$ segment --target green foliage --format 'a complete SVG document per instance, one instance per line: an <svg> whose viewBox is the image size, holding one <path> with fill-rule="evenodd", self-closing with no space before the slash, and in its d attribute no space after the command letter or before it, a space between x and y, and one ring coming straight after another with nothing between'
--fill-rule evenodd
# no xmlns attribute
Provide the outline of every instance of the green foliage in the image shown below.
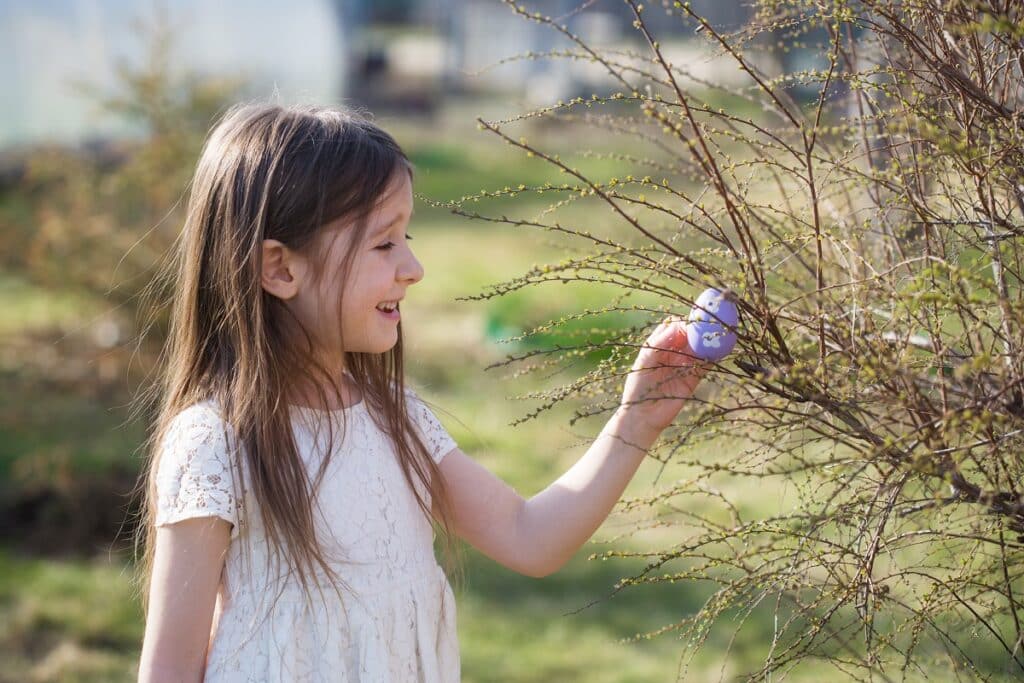
<svg viewBox="0 0 1024 683"><path fill-rule="evenodd" d="M0 327L6 353L0 356L0 370L10 391L0 405L0 422L6 430L0 453L0 503L7 504L12 490L64 473L86 472L125 460L140 440L137 425L123 431L96 430L96 426L122 424L132 389L149 373L160 347L166 311L152 308L144 293L149 286L159 299L167 284L153 279L178 233L184 212L181 200L206 133L216 113L242 93L242 83L175 71L172 29L165 17L158 16L154 24L136 26L147 37L148 57L140 67L118 63L119 91L101 91L87 82L75 86L93 97L100 115L123 118L145 133L144 143L128 141L80 149L41 147L29 150L21 161L25 170L18 181L0 191L0 261L5 267L0 294L8 305ZM30 390L34 400L27 403L17 391ZM119 405L113 415L106 413L111 403ZM59 431L46 428L56 422L63 426ZM151 325L156 334L142 334Z"/></svg>
<svg viewBox="0 0 1024 683"><path fill-rule="evenodd" d="M573 305L587 307L582 313L561 311L558 304L564 305L565 297L553 296L549 285L543 289L525 290L497 299L488 307L486 315L486 333L490 340L511 343L514 351L549 349L553 346L568 347L587 347L586 351L579 351L579 357L585 367L591 368L596 362L610 357L611 348L599 348L619 336L623 328L642 327L650 314L642 310L608 310L605 302L614 296L609 287L598 285L583 289L570 299Z"/></svg>
<svg viewBox="0 0 1024 683"><path fill-rule="evenodd" d="M729 674L754 680L835 675L916 680L940 668L950 676L995 680L1020 674L1024 510L1020 496L1022 396L1020 229L1024 216L1020 9L992 10L977 3L759 1L751 24L726 35L682 2L670 9L746 78L740 87L703 82L669 58L635 3L635 50L593 50L559 22L509 3L518 13L564 35L573 49L531 57L587 61L607 73L613 84L600 93L479 125L503 150L487 157L442 144L411 146L419 191L436 200L427 212L436 221L442 209L517 231L532 249L558 255L522 275L460 299L485 303L494 337L519 337L520 347L502 363L549 377L557 366L581 373L569 385L533 394L557 413L560 402L574 404L571 422L612 407L647 324L687 310L704 286L729 286L741 296L740 342L650 459L672 474L626 501L622 512L641 516L602 560L631 576L621 582L623 594L659 590L657 624L624 618L616 632L682 636L698 672L712 644L728 651ZM123 164L52 149L31 156L23 182L0 197L0 258L9 276L0 287L31 295L48 288L69 306L101 297L104 313L85 311L73 330L49 329L49 314L23 306L11 313L32 328L2 360L12 386L40 385L35 397L59 407L48 415L69 425L85 449L54 443L19 391L0 407L6 436L0 466L41 480L85 459L97 466L138 436L90 437L89 424L120 397L126 372L145 374L161 341L160 321L139 354L124 342L138 337L151 314L139 296L182 223L180 199L212 116L239 94L238 84L171 77L170 40L158 31L147 68L122 71L125 92L99 98L106 111L133 118L148 132L146 143L112 151ZM4 639L39 638L65 620L78 643L135 637L125 612L106 617L21 604ZM80 599L45 570L2 558L2 570L41 595ZM537 654L537 665L501 672L506 680L568 677L568 663ZM792 49L820 49L814 67L784 74L772 65ZM468 599L469 610L488 615L532 584ZM17 464L45 451L58 456L46 473ZM490 656L470 655L467 671L486 681ZM532 460L521 466L530 482L550 473ZM591 658L600 661L597 628L585 631ZM488 259L478 259L471 278L487 283ZM519 453L540 440L529 431L515 442ZM545 633L568 650L576 633ZM522 628L508 623L508 640L529 641ZM582 285L587 293L575 304L563 293ZM489 190L469 193L479 177L488 177ZM695 592L673 601L678 586ZM485 636L469 636L486 653Z"/></svg>
<svg viewBox="0 0 1024 683"><path fill-rule="evenodd" d="M122 61L117 67L121 91L105 92L86 82L75 86L93 97L100 115L122 118L145 132L145 145L128 142L103 146L93 151L53 148L34 149L24 160L25 173L19 182L0 195L0 228L5 236L0 259L20 281L77 296L90 295L112 305L120 324L126 328L121 340L138 337L136 327L148 318L142 294L177 234L183 213L182 198L206 133L216 114L242 93L242 83L178 72L171 67L174 57L172 31L166 19L158 16L154 24L137 26L148 38L148 59L137 69Z"/></svg>
<svg viewBox="0 0 1024 683"><path fill-rule="evenodd" d="M512 299L491 318L496 332L529 317L522 304L531 288L548 293L554 282L603 285L607 303L540 316L539 347L511 354L503 364L538 373L600 351L600 360L563 386L530 395L548 406L574 401L577 419L617 406L621 379L649 330L614 316L625 310L645 311L654 325L668 312L686 312L704 287L730 288L740 296L739 345L651 456L694 472L662 491L630 501L626 509L646 508L677 535L669 545L638 554L649 561L628 585L684 580L712 581L719 587L702 607L673 626L696 652L717 628L748 606L774 604L778 618L769 648L746 675L753 682L821 657L845 675L915 677L921 663L941 655L960 676L988 679L1000 672L1024 674L1024 630L1021 625L1024 558L1023 456L1024 372L1021 260L1024 206L1024 51L1018 35L1024 16L1015 4L994 11L986 3L814 2L755 2L754 20L733 34L721 31L686 2L668 9L741 73L746 83L730 88L696 80L651 32L641 5L626 0L634 13L635 49L604 50L589 45L562 22L507 0L514 12L561 35L573 48L521 57L587 61L607 74L610 90L492 121L479 119L479 129L559 178L539 184L525 179L448 203L457 215L519 227L563 242L570 258L537 266L470 299ZM740 479L787 491L777 507L754 515L722 485ZM781 73L773 64L789 49L815 50L813 68ZM694 444L741 439L740 451L699 460L686 455ZM589 341L579 327L604 313L618 328ZM546 197L546 209L508 200ZM586 168L595 157L615 161L613 168ZM689 562L684 572L666 570L676 560ZM645 304L631 309L629 298L640 294Z"/></svg>

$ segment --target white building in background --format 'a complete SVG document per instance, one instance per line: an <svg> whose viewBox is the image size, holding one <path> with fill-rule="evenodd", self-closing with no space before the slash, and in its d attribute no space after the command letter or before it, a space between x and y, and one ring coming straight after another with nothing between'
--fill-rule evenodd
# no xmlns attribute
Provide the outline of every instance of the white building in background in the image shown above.
<svg viewBox="0 0 1024 683"><path fill-rule="evenodd" d="M94 137L136 134L128 124L96 111L92 101L72 88L73 81L86 81L112 95L117 91L116 66L120 59L138 66L149 49L134 22L154 20L156 3L127 0L0 0L0 143L0 147L44 141L72 142ZM268 0L177 0L161 3L175 29L174 68L202 73L244 76L253 87L253 96L270 96L277 91L283 101L339 102L344 90L346 55L337 4L331 0L288 0L287 4Z"/></svg>
<svg viewBox="0 0 1024 683"><path fill-rule="evenodd" d="M173 65L175 70L242 78L250 87L249 97L278 97L282 102L357 103L376 111L431 113L450 92L520 93L528 105L539 106L620 87L599 64L561 59L525 60L496 64L520 54L576 47L555 30L523 18L497 0L253 0L0 0L0 148L37 142L70 142L143 133L97 110L92 100L72 88L73 81L86 81L107 94L117 93L116 66L121 61L140 66L150 48L136 21L152 22L162 9L169 18L175 39ZM545 10L591 44L603 48L646 51L631 26L628 8L618 2L588 3L577 0L546 0ZM648 15L670 61L701 79L734 81L739 73L731 63L727 69L679 18L653 11ZM741 0L692 0L703 14L725 24L740 22L745 15Z"/></svg>
<svg viewBox="0 0 1024 683"><path fill-rule="evenodd" d="M455 16L452 40L458 47L461 83L464 88L521 92L529 105L540 107L576 97L624 89L602 64L588 60L563 57L527 59L509 59L528 52L545 53L553 51L581 53L581 47L552 27L522 18L501 3L490 0L451 0L461 8ZM649 71L653 66L641 60L650 56L643 38L631 25L632 16L625 4L608 2L586 5L578 0L550 0L543 11L563 25L589 47L612 54L616 62ZM693 83L686 76L731 86L748 82L745 74L739 72L731 58L718 54L704 39L694 39L694 31L678 18L653 10L647 14L648 27L659 37L663 56L680 71L676 76L684 83ZM717 24L738 25L748 13L737 0L694 0L694 4L705 17Z"/></svg>

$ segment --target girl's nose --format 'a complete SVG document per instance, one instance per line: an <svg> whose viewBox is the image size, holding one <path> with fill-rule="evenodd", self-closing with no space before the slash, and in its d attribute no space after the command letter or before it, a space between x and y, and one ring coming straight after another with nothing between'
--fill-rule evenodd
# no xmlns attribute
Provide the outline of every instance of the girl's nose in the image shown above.
<svg viewBox="0 0 1024 683"><path fill-rule="evenodd" d="M419 282L424 277L424 269L422 265L410 249L408 253L408 257L403 264L403 268L400 272L401 279L405 280L412 284Z"/></svg>

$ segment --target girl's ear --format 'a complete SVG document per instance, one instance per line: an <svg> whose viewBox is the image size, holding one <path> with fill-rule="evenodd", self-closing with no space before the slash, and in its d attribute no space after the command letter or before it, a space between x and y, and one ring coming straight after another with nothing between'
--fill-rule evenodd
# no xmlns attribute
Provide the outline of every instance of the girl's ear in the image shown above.
<svg viewBox="0 0 1024 683"><path fill-rule="evenodd" d="M298 254L292 251L279 241L271 239L264 239L262 245L262 262L261 285L265 291L283 300L291 299L298 293L304 276L306 272L306 265L304 259Z"/></svg>

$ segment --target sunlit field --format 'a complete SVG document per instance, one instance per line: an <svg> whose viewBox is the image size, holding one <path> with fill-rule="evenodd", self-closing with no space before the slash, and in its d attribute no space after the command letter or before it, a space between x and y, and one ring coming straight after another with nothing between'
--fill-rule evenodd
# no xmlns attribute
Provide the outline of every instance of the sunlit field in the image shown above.
<svg viewBox="0 0 1024 683"><path fill-rule="evenodd" d="M432 205L481 189L554 177L536 160L526 160L470 125L427 136L416 123L392 122L417 167L417 213L409 232L427 274L402 303L408 381L429 402L461 447L527 497L540 491L581 456L602 425L599 417L568 424L574 410L585 406L572 400L519 425L509 425L538 406L523 394L564 384L582 368L514 377L515 365L484 370L518 348L503 341L551 318L601 304L613 293L598 286L543 284L487 301L460 300L537 265L564 258L575 247L564 238L527 228L469 220ZM644 561L588 559L607 550L648 550L684 542L677 527L657 528L622 536L644 521L644 514L614 515L563 571L544 579L523 578L470 550L466 555L465 580L456 590L465 682L589 681L602 682L718 681L760 666L772 637L772 604L721 622L695 654L671 630L653 638L642 637L679 621L696 611L713 590L711 584L667 583L616 591L617 581L643 569ZM144 427L128 421L125 403L102 396L68 396L19 377L14 357L60 366L60 345L32 346L32 331L83 329L110 305L71 292L42 289L9 277L0 279L0 343L10 357L3 365L5 414L17 416L1 426L0 473L5 495L52 477L78 506L65 514L99 514L123 520L128 499L93 501L81 494L95 478L116 477L126 495L141 457L136 450ZM16 543L0 551L0 681L133 681L143 630L141 610L130 579L132 568L123 541L91 542L92 552L67 558L57 551L64 527L59 517L39 543ZM776 483L722 480L720 486L742 499L745 513L769 516L786 504L786 490ZM688 475L684 466L643 465L625 495L641 495ZM805 662L785 676L788 681L844 680L832 667ZM936 653L936 661L919 663L941 674L908 674L904 680L943 680L950 668ZM507 204L521 213L539 212L545 205L540 197ZM683 445L687 459L699 459L708 444ZM594 225L605 225L607 216L593 216ZM48 549L47 554L31 554L26 547ZM719 443L713 457L729 445Z"/></svg>

